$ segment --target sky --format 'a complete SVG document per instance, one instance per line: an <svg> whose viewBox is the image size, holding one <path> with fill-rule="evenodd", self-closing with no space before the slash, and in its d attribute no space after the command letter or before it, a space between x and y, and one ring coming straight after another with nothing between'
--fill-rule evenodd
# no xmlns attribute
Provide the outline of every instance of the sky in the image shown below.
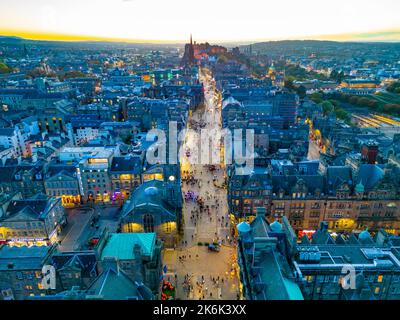
<svg viewBox="0 0 400 320"><path fill-rule="evenodd" d="M191 33L196 41L253 41L295 39L312 39L372 41L400 41L400 0L227 0L52 0L0 0L0 35L13 35L33 39L60 40L105 40L177 42L187 41Z"/></svg>

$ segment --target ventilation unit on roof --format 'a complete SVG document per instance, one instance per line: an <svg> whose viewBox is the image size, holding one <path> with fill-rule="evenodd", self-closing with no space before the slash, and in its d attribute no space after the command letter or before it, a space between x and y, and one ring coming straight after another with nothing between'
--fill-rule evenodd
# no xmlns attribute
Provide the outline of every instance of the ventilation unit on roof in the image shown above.
<svg viewBox="0 0 400 320"><path fill-rule="evenodd" d="M299 251L299 261L305 263L305 262L314 263L319 263L321 259L321 253L320 253L318 248L316 247L304 247L306 248L301 248Z"/></svg>
<svg viewBox="0 0 400 320"><path fill-rule="evenodd" d="M382 250L377 248L362 248L361 250L366 258L370 260L371 260L384 257L385 256Z"/></svg>
<svg viewBox="0 0 400 320"><path fill-rule="evenodd" d="M388 260L386 260L374 259L374 264L376 267L383 268L390 268L394 266L392 265L394 265L392 261Z"/></svg>

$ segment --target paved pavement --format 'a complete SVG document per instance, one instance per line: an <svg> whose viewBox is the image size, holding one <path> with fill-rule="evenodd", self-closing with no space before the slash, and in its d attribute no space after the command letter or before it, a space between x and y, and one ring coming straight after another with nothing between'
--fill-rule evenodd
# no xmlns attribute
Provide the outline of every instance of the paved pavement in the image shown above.
<svg viewBox="0 0 400 320"><path fill-rule="evenodd" d="M193 132L189 132L186 137L181 158L182 190L184 197L189 191L204 202L202 211L197 201L190 199L185 202L183 210L184 224L184 235L176 250L165 250L163 254L163 262L168 268L166 278L175 281L177 288L177 299L237 299L239 281L235 272L236 254L236 249L230 239L230 223L228 213L227 192L223 185L225 181L225 170L223 165L217 165L214 171L210 171L208 164L196 157L196 149L200 146L205 146L198 139L198 135ZM200 79L203 83L205 88L205 109L193 112L191 129L199 133L201 129L214 129L218 131L222 129L221 118L221 97L215 88L215 82L211 75L206 72L201 74ZM206 243L212 243L216 241L223 244L219 252L209 252ZM215 159L219 159L219 151L211 147L214 152Z"/></svg>
<svg viewBox="0 0 400 320"><path fill-rule="evenodd" d="M176 298L182 300L215 300L219 299L228 300L236 300L237 296L239 283L237 276L234 271L234 264L236 257L236 252L234 247L222 246L220 252L209 252L205 246L192 246L192 247L175 250L164 251L163 256L163 262L169 267L165 278L175 285L177 289ZM192 290L189 289L189 283L192 288ZM186 257L180 260L179 257Z"/></svg>
<svg viewBox="0 0 400 320"><path fill-rule="evenodd" d="M82 249L87 249L87 243L89 239L95 236L99 236L104 228L108 228L109 232L116 232L118 228L118 216L121 208L109 206L105 207L96 206L95 208L83 208L67 209L68 221L67 227L60 236L61 242L57 248L62 252L74 251ZM92 226L90 222L95 215L100 215L100 218L97 224L98 228L96 226Z"/></svg>
<svg viewBox="0 0 400 320"><path fill-rule="evenodd" d="M68 228L63 231L60 236L62 240L58 247L58 251L65 252L72 251L76 250L79 246L78 240L81 236L88 223L94 214L94 209L67 209L68 221Z"/></svg>

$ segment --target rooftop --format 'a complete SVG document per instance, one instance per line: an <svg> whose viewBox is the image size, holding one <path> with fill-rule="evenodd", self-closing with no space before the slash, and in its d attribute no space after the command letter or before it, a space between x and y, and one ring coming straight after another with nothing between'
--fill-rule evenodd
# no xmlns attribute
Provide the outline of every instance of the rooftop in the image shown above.
<svg viewBox="0 0 400 320"><path fill-rule="evenodd" d="M134 247L137 243L141 249L142 255L147 256L152 256L155 245L156 237L156 233L121 233L115 234L115 233L110 235L104 248L101 255L101 259L104 259L106 257L116 257L120 260L130 260L135 259Z"/></svg>
<svg viewBox="0 0 400 320"><path fill-rule="evenodd" d="M52 247L40 246L42 247L35 246L29 247L25 246L21 247L12 247L5 245L0 248L0 271L15 270L41 270L43 263L44 259Z"/></svg>

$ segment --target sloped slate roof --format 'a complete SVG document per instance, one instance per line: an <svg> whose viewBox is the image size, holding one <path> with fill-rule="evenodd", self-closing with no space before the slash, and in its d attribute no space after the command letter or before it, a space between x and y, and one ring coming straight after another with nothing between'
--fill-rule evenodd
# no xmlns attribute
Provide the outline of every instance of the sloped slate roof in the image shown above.
<svg viewBox="0 0 400 320"><path fill-rule="evenodd" d="M90 286L87 291L87 294L92 295L97 295L101 296L105 300L126 300L130 297L136 296L139 300L150 299L153 297L149 297L146 290L140 290L138 289L144 285L133 281L121 270L114 270L113 268L109 268L102 273Z"/></svg>
<svg viewBox="0 0 400 320"><path fill-rule="evenodd" d="M115 157L113 158L110 171L113 172L127 172L135 174L139 174L141 173L142 165L140 157L134 157L129 156L125 157Z"/></svg>
<svg viewBox="0 0 400 320"><path fill-rule="evenodd" d="M382 168L381 169L378 165L370 164L362 164L360 167L357 178L357 182L359 183L361 182L366 190L370 190L374 188L384 176L384 172Z"/></svg>

